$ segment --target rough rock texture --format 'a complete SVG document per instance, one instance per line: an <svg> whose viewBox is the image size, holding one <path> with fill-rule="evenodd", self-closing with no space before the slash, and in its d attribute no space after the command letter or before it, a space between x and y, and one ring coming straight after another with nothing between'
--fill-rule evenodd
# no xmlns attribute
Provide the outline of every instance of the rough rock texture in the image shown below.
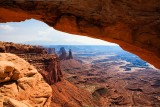
<svg viewBox="0 0 160 107"><path fill-rule="evenodd" d="M45 82L43 78L34 67L24 60L13 54L5 53L0 53L0 107L43 107L49 107L51 102L52 92L52 90L50 86Z"/></svg>
<svg viewBox="0 0 160 107"><path fill-rule="evenodd" d="M49 81L50 84L56 83L62 80L62 74L60 66L60 61L56 58L58 57L54 58L53 58L50 63L48 67L48 71Z"/></svg>
<svg viewBox="0 0 160 107"><path fill-rule="evenodd" d="M29 53L25 53L21 52L20 54L16 53L17 56L7 53L0 54L0 83L1 81L0 88L0 107L80 107L84 106L85 107L90 106L94 107L97 106L95 101L92 97L91 93L87 91L77 87L68 82L69 81L63 80L61 82L62 76L62 75L60 67L59 60L56 55L52 54L41 54ZM24 48L29 46L30 45L26 45L10 43L12 47L21 47L18 51L22 50L26 50ZM41 75L37 72L40 72L48 83L51 84L52 90L51 89L44 81ZM9 44L3 41L3 45L0 45L4 50L6 49L5 45ZM34 67L28 64L30 63L33 65L38 69L31 68ZM18 56L19 56L24 59L18 58ZM29 63L25 62L24 60L23 59L29 62ZM68 60L63 60L66 61L70 61ZM35 49L37 49L36 46ZM7 51L10 52L10 50ZM51 96L52 93L52 98Z"/></svg>
<svg viewBox="0 0 160 107"><path fill-rule="evenodd" d="M77 87L69 82L64 80L64 81L56 83L57 84L52 85L52 89L54 90L52 94L53 96L52 100L51 107L98 107L96 103L92 97L92 95L87 91L79 87Z"/></svg>
<svg viewBox="0 0 160 107"><path fill-rule="evenodd" d="M0 42L0 52L4 52L13 53L17 55L25 60L31 64L42 74L44 78L47 82L47 83L51 84L55 83L59 81L61 81L62 77L62 73L60 67L60 62L57 56L54 54L52 52L55 52L52 49L50 54L47 54L47 49L44 48L39 46L33 46L29 45L17 44L9 42ZM5 63L6 62L3 62L3 66ZM2 73L1 70L0 73ZM10 73L8 70L7 73L9 72ZM5 78L8 79L10 78ZM4 72L3 74L5 74ZM5 81L4 79L3 81Z"/></svg>
<svg viewBox="0 0 160 107"><path fill-rule="evenodd" d="M138 55L142 58L160 68L160 52L160 0L101 0L45 0L0 0L0 22L10 22L21 21L32 18L42 21L55 28L62 31L71 33L76 34L84 35L104 40L117 43L124 49L128 51Z"/></svg>
<svg viewBox="0 0 160 107"><path fill-rule="evenodd" d="M60 65L60 61L57 56L49 54L28 54L22 53L24 54L16 54L19 56L24 59L30 63L35 66L39 73L40 72L42 74L47 83L51 84L61 81L63 76L61 70Z"/></svg>

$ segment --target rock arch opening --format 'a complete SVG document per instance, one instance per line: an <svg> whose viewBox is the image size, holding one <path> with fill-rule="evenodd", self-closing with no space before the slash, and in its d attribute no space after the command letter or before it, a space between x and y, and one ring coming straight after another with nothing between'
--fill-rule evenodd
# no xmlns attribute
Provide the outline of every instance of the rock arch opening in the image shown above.
<svg viewBox="0 0 160 107"><path fill-rule="evenodd" d="M35 45L44 46L48 47L51 45L98 45L117 46L119 45L108 42L103 41L96 39L89 38L84 36L82 37L79 35L72 35L65 33L60 32L55 30L51 27L48 26L44 23L37 20L32 19L21 22L16 22L18 23L13 22L7 23L2 23L0 24L1 36L0 34L1 41L12 42L24 44ZM3 36L4 35L6 36Z"/></svg>
<svg viewBox="0 0 160 107"><path fill-rule="evenodd" d="M17 0L12 1L6 0L0 1L0 22L17 22L28 19L33 18L44 22L58 30L66 32L71 33L82 35L86 35L90 37L97 38L119 44L122 48L139 56L143 59L151 63L159 68L160 64L156 62L160 62L159 53L159 28L159 4L160 4L159 0L154 0L146 2L144 0L140 1L139 0L131 1L125 1L127 0L119 1L114 1L110 0L104 1L106 0L99 1L97 0L93 2L89 0L83 1L69 1L63 0L57 1L59 0L53 1L29 1L25 0L21 1Z"/></svg>
<svg viewBox="0 0 160 107"><path fill-rule="evenodd" d="M92 55L87 52L89 51L86 51L86 54L87 54L89 59L87 61L84 56L84 63L85 62L96 64L92 66L96 66L99 62L104 62L111 61L112 57L109 56L109 60L107 60L108 58L101 58L101 55L105 55L109 54L109 55L113 56L113 60L115 63L119 61L123 64L117 65L120 70L125 71L132 71L132 68L136 67L139 68L147 68L153 66L146 62L142 60L138 57L134 55L128 53L124 51L116 44L99 40L98 39L94 39L87 37L84 36L82 37L78 35L73 35L61 32L55 30L51 27L47 26L46 24L42 22L37 20L31 19L32 20L27 20L23 22L19 22L15 23L16 22L5 23L1 23L0 26L1 33L0 37L2 41L19 43L24 44L30 44L28 45L24 45L20 46L13 43L1 43L1 51L9 52L17 54L30 53L41 54L45 53L45 50L40 46L42 46L47 49L48 53L55 54L57 53L60 60L74 59L71 50L77 52L78 57L82 57L84 55L85 56L85 53L84 54L83 51L87 50L91 50L90 51L94 56L94 51L96 52L95 56L99 56L97 55L100 54L100 57L96 57L101 59L99 60L90 60ZM30 50L25 49L26 47L30 45L36 45L41 47L35 47L35 49L28 49ZM124 61L129 62L125 64L123 62ZM67 52L68 50L69 54L67 56ZM80 58L80 62L83 62L81 59ZM97 49L98 51L99 49L100 53L98 53ZM81 55L79 55L81 51L82 51ZM44 68L47 70L50 68ZM78 51L77 51L77 49L82 50ZM60 70L60 75L62 75ZM64 49L67 48L67 51ZM3 46L4 44L4 48L3 50ZM60 49L60 51L56 50ZM28 61L31 59L27 59ZM123 60L122 62L119 60ZM54 62L56 61L52 61L50 62ZM60 78L57 80L61 80ZM58 66L56 67L59 67L59 63ZM30 52L28 51L31 50ZM58 68L53 68L56 69Z"/></svg>
<svg viewBox="0 0 160 107"><path fill-rule="evenodd" d="M150 0L146 2L145 0L122 0L118 1L112 0L79 0L75 1L71 0L58 0L52 1L48 0L42 1L37 0L33 1L29 0L0 0L0 23L13 22L18 22L33 18L34 19L41 21L58 30L74 34L83 35L119 44L124 49L139 56L143 59L149 62L158 68L160 68L160 44L159 46L160 40L159 36L160 34L160 20L159 18L160 14L159 10L160 2L159 0ZM121 65L118 69L126 70L126 72L117 72L114 64L118 63L116 58L113 56L106 56L115 59L110 61L102 55L97 58L99 60L93 60L90 66L95 69L90 69L83 72L72 72L67 67L72 66L66 63L72 63L78 67L73 67L74 71L79 70L82 62L80 61L75 61L71 58L66 57L67 60L62 59L64 70L68 71L70 74L65 74L66 78L71 82L75 82L74 84L83 88L86 88L87 92L78 88L66 81L55 83L60 80L57 76L57 74L61 76L61 73L54 74L55 84L51 86L53 91L51 95L51 90L49 90L48 100L44 99L37 102L43 102L36 105L44 105L47 100L47 105L51 104L53 106L65 106L63 105L72 106L112 106L116 105L141 106L160 106L159 89L160 91L159 78L160 73L150 68L144 69L147 71L143 73L143 68L138 70L140 72L127 72L132 70L133 65L139 65L138 61L132 65L125 62L120 62ZM35 60L29 60L30 62L39 61L38 64L42 62L47 62L44 56L37 60L35 57L41 57L36 55L34 55ZM59 68L58 63L52 63L55 67L51 67L51 71L55 72L60 71ZM128 60L129 58L122 54L121 56L121 60ZM7 29L14 30L11 26L2 26L2 28ZM32 101L27 101L27 103L23 105L29 104L34 105ZM91 57L92 55L84 54L86 55L81 54L85 60L84 56ZM105 62L107 61L112 66L110 69ZM16 100L18 99L14 96L9 96ZM69 50L70 56L75 57L71 55L71 50ZM11 47L14 51L17 48ZM1 47L0 51L5 51ZM135 60L138 57L133 56ZM105 68L109 69L107 73ZM51 97L54 98L51 103ZM89 59L85 59L86 63ZM147 62L143 62L145 66ZM82 73L82 77L78 73ZM145 94L149 92L149 96ZM86 67L82 66L83 70ZM32 73L28 76L33 76ZM40 33L44 35L44 32ZM97 49L101 49L99 46ZM88 67L88 64L84 65ZM1 86L0 89L4 89ZM3 102L6 102L6 98ZM29 70L33 69L27 68ZM8 56L8 54L4 55Z"/></svg>
<svg viewBox="0 0 160 107"><path fill-rule="evenodd" d="M81 102L90 105L104 106L125 105L129 106L130 105L152 105L154 104L159 105L157 94L159 91L159 83L158 85L160 75L159 71L146 62L142 60L138 57L130 53L125 51L117 45L100 41L94 40L79 36L71 35L63 33L61 38L58 39L60 35L53 30L52 28L44 26L45 24L38 21L32 19L24 22L18 23L12 23L0 24L0 28L2 36L0 35L0 38L6 41L18 42L35 45L41 45L44 47L38 46L34 46L18 44L10 43L0 42L0 51L13 53L24 59L30 63L34 65L39 73L41 73L45 81L51 85L53 92L53 98L57 98L58 102L51 101L51 105L58 104L62 104L61 99L67 99L65 98L73 94L81 94L84 99L88 99L91 103L83 101ZM73 41L79 39L80 39L79 44L69 44ZM56 41L51 41L56 39L63 44L52 44ZM64 41L62 40L67 36L69 42ZM152 97L156 97L153 102L149 102ZM63 93L68 92L62 96L58 94ZM85 44L86 39L90 44ZM153 89L156 94L151 93ZM46 40L50 40L50 43L46 42ZM72 93L67 91L72 89ZM148 91L149 95L144 94ZM76 102L72 101L72 103L77 104ZM68 104L68 100L64 102ZM75 40L70 41L71 38ZM80 89L76 90L78 86ZM12 98L16 99L13 95ZM6 35L6 39L4 36L2 35ZM83 93L79 92L83 90ZM149 86L151 90L148 89ZM144 100L144 95L146 95ZM80 38L83 38L82 41ZM98 43L102 43L101 45ZM75 85L71 85L71 83ZM78 105L82 103L80 102Z"/></svg>

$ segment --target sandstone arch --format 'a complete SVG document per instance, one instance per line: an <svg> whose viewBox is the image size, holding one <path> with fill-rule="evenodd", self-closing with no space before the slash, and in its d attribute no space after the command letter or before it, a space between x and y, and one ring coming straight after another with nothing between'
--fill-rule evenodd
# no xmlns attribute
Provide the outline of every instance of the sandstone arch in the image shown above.
<svg viewBox="0 0 160 107"><path fill-rule="evenodd" d="M44 22L56 29L62 31L70 33L82 35L86 35L90 37L97 38L119 44L122 48L139 56L143 59L149 62L154 65L158 68L160 68L160 9L160 1L158 0L100 0L0 0L0 22L17 22L33 18Z"/></svg>

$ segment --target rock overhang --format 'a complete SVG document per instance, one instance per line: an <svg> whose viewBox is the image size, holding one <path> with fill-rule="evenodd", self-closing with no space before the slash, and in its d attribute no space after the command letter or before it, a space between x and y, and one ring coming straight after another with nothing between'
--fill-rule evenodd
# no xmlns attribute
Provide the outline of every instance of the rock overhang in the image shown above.
<svg viewBox="0 0 160 107"><path fill-rule="evenodd" d="M33 0L0 0L0 22L19 22L24 20L33 18L42 21L56 29L61 31L70 33L75 34L84 35L95 38L101 39L106 41L113 42L119 44L122 48L139 56L143 59L149 62L158 68L160 68L160 20L160 0L147 0L149 1L143 0L111 0L71 0Z"/></svg>

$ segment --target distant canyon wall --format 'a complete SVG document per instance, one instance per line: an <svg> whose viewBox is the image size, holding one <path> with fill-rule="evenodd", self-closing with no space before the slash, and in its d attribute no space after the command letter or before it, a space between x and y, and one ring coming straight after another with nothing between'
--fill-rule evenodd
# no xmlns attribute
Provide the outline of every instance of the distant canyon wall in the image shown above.
<svg viewBox="0 0 160 107"><path fill-rule="evenodd" d="M33 18L42 21L56 29L61 31L70 33L75 34L84 35L95 38L101 39L106 41L113 42L119 44L122 48L139 56L143 59L149 62L158 68L160 68L160 9L160 0L101 0L45 0L0 0L0 23L7 22L18 22Z"/></svg>

